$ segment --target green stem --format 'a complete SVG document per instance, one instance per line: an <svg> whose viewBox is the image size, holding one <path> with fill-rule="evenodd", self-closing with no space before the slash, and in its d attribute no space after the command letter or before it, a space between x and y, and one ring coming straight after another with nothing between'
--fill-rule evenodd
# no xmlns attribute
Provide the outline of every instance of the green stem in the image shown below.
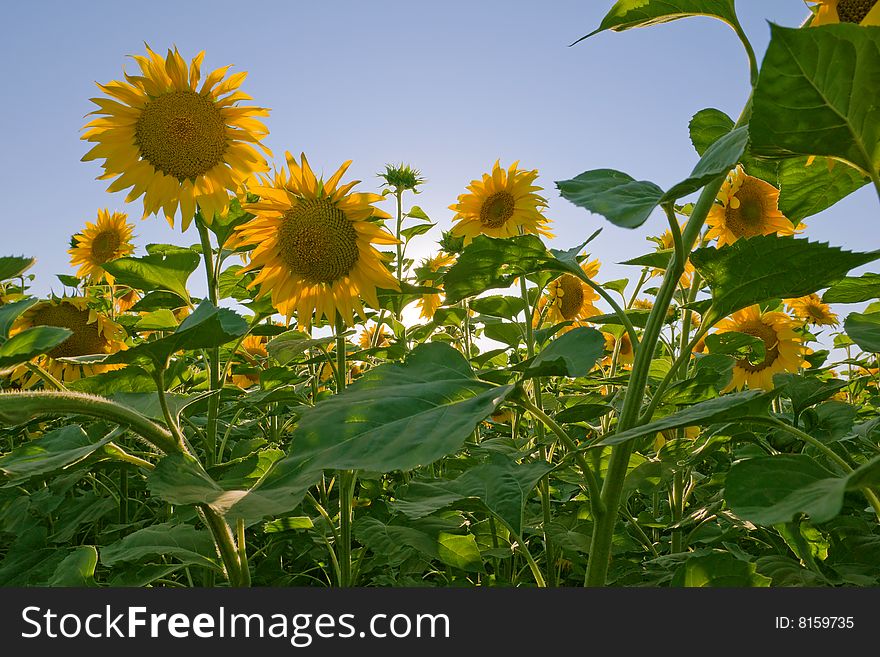
<svg viewBox="0 0 880 657"><path fill-rule="evenodd" d="M527 546L520 535L513 531L513 529L508 526L511 536L515 541L521 553L525 559L539 588L546 588L546 582L537 564L529 551Z"/></svg>
<svg viewBox="0 0 880 657"><path fill-rule="evenodd" d="M199 233L206 274L209 299L214 306L218 306L218 278L214 263L213 251L207 227L201 219L197 218L195 222ZM209 467L215 464L218 429L217 425L218 421L220 400L219 395L212 395L208 401L208 413L205 440L206 465ZM213 348L209 350L209 385L211 391L219 390L221 385L219 348Z"/></svg>
<svg viewBox="0 0 880 657"><path fill-rule="evenodd" d="M238 558L240 569L240 586L245 587L250 587L251 582L247 552L244 520L240 518L237 521L236 530L237 536Z"/></svg>
<svg viewBox="0 0 880 657"><path fill-rule="evenodd" d="M185 441L177 420L171 412L167 400L166 392L165 375L167 364L156 368L156 384L158 397L161 409L167 425L172 434L179 444L184 445Z"/></svg>
<svg viewBox="0 0 880 657"><path fill-rule="evenodd" d="M37 364L29 361L25 363L27 369L41 378L47 386L57 391L65 391L67 390L66 386Z"/></svg>
<svg viewBox="0 0 880 657"><path fill-rule="evenodd" d="M199 505L206 524L211 532L225 569L227 578L231 586L242 586L241 565L239 561L238 552L230 529L224 518L207 505Z"/></svg>
<svg viewBox="0 0 880 657"><path fill-rule="evenodd" d="M352 548L351 544L352 504L356 480L356 472L349 470L342 470L337 473L339 489L339 542L337 548L337 557L339 564L339 586L344 587L353 586L352 575ZM337 395L345 390L346 382L347 366L346 361L346 342L343 336L345 327L341 317L338 313L336 319L336 347Z"/></svg>
<svg viewBox="0 0 880 657"><path fill-rule="evenodd" d="M602 286L594 282L582 272L579 277L596 292L611 306L614 313L620 320L629 335L633 348L636 349L640 342L634 326L624 310L620 306Z"/></svg>

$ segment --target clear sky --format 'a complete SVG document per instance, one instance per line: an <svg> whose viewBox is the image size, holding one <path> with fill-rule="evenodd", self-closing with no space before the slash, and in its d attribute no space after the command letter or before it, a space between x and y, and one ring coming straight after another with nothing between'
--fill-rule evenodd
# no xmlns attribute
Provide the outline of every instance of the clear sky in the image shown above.
<svg viewBox="0 0 880 657"><path fill-rule="evenodd" d="M197 243L195 228L184 234L156 216L140 222L141 201L125 206L123 193L108 194L97 162L80 162L89 145L79 139L86 114L95 108L87 99L101 94L94 84L121 78L123 66L136 68L127 55L144 53L144 41L161 53L175 44L187 60L205 49L204 71L228 64L250 73L242 89L254 97L255 104L270 108L268 144L280 164L285 151L304 151L315 169L330 174L347 158L354 161L346 179L363 179L357 191L379 190L377 174L387 163L404 161L421 170L428 182L416 200L439 226L412 246L411 255L422 256L435 249L440 230L451 227L450 203L497 160L539 170L556 236L549 246L570 249L598 227L606 227L590 251L604 263L600 280L638 275L637 269L613 265L654 248L644 237L662 232L665 222L659 211L638 231L617 228L559 198L554 182L594 168L615 168L667 188L687 175L697 160L686 131L690 116L704 107L717 107L736 117L748 94L747 61L730 28L708 18L687 19L652 28L601 34L569 48L571 42L597 27L612 0L372 1L230 1L70 2L6 3L4 37L0 42L4 92L0 112L5 131L0 173L5 193L1 255L23 254L37 257L35 294L63 291L54 274L72 272L66 251L70 237L102 208L126 211L135 222L139 255L147 242ZM876 194L868 186L808 222L807 237L858 250L880 249ZM795 27L808 15L803 0L738 0L738 11L761 59L769 38L768 21ZM205 292L201 275L192 278L194 294Z"/></svg>

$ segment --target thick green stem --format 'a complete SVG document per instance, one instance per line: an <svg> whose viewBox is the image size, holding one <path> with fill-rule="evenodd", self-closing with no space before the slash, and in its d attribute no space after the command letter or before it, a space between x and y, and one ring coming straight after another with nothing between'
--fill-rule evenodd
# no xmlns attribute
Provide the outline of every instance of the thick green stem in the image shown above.
<svg viewBox="0 0 880 657"><path fill-rule="evenodd" d="M242 586L241 566L235 542L230 529L224 518L207 505L200 505L205 521L211 533L225 568L227 578L231 586Z"/></svg>
<svg viewBox="0 0 880 657"><path fill-rule="evenodd" d="M243 519L238 519L236 527L238 554L238 559L240 571L240 576L239 585L243 587L250 587L251 581L246 546L245 525Z"/></svg>
<svg viewBox="0 0 880 657"><path fill-rule="evenodd" d="M337 474L339 501L339 541L337 547L337 558L339 566L339 585L343 587L352 586L352 552L351 548L352 500L356 483L356 472L348 470L341 470ZM346 359L346 342L343 336L345 327L341 318L337 313L336 320L336 349L337 395L345 390L346 382L347 368Z"/></svg>
<svg viewBox="0 0 880 657"><path fill-rule="evenodd" d="M209 299L214 306L218 306L218 273L214 265L214 257L208 230L203 221L197 217L195 222L199 233L201 243L203 259L205 266ZM220 400L219 395L212 395L208 401L208 413L204 447L206 456L205 460L208 467L214 465L216 458L219 408ZM210 391L218 391L221 385L219 348L208 349L209 354L208 365Z"/></svg>

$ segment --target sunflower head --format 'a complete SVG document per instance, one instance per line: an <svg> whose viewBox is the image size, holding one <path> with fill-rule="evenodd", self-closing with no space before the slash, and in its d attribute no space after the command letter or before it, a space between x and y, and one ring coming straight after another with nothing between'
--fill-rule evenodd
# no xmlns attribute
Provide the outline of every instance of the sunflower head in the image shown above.
<svg viewBox="0 0 880 657"><path fill-rule="evenodd" d="M123 367L122 365L84 364L74 364L58 359L94 355L112 354L127 348L124 342L125 330L104 315L90 308L85 298L78 297L43 300L37 303L22 314L14 323L9 334L15 334L36 326L55 326L69 329L72 333L66 340L47 353L36 358L35 362L62 383ZM24 365L13 371L12 378L26 388L33 387L41 379Z"/></svg>
<svg viewBox="0 0 880 657"><path fill-rule="evenodd" d="M748 238L760 235L778 235L789 236L795 234L795 227L778 209L779 190L768 183L758 178L746 174L739 164L727 177L717 197L719 204L715 204L708 214L706 223L710 227L706 234L707 239L717 238L719 247L732 243L741 238Z"/></svg>
<svg viewBox="0 0 880 657"><path fill-rule="evenodd" d="M409 166L403 163L396 165L387 164L385 172L378 175L386 181L383 184L391 188L396 192L409 191L413 191L417 193L417 187L425 182L425 179L421 177L420 171Z"/></svg>
<svg viewBox="0 0 880 657"><path fill-rule="evenodd" d="M783 300L788 309L798 318L807 323L818 326L826 325L829 326L835 326L839 324L838 316L831 310L829 305L824 303L817 294L813 293L802 297Z"/></svg>
<svg viewBox="0 0 880 657"><path fill-rule="evenodd" d="M450 254L440 252L435 255L422 261L422 263L416 272L424 285L428 287L439 288L442 287L433 276L443 268L447 267L454 263L455 257ZM436 311L442 304L443 298L440 293L423 294L416 304L420 307L420 317L423 319L432 319Z"/></svg>
<svg viewBox="0 0 880 657"><path fill-rule="evenodd" d="M608 367L612 364L614 351L617 349L617 360L618 366L628 369L634 361L634 351L631 339L628 332L624 330L619 337L609 332L602 331L605 341L605 350L608 355L602 361L603 366Z"/></svg>
<svg viewBox="0 0 880 657"><path fill-rule="evenodd" d="M351 162L346 162L326 181L315 176L304 154L300 163L287 153L288 171L280 171L273 181L264 180L262 185L250 189L261 198L258 202L245 204L244 209L255 215L250 221L237 227L239 244L255 244L247 266L239 273L255 270L259 272L249 287L259 286L258 299L270 293L273 306L289 319L295 314L299 325L306 330L311 326L313 313L317 321L325 318L332 323L338 315L347 325L352 325L355 312L364 319L363 301L378 308L378 289L399 289L399 284L386 265L385 258L372 244L396 244L397 240L377 222L390 216L371 205L383 198L376 194L350 192L359 181L341 184L341 179Z"/></svg>
<svg viewBox="0 0 880 657"><path fill-rule="evenodd" d="M379 347L385 347L389 345L392 336L386 329L385 324L373 325L365 326L358 339L358 345L364 349L368 349L374 346Z"/></svg>
<svg viewBox="0 0 880 657"><path fill-rule="evenodd" d="M718 323L717 332L737 331L761 339L764 345L764 356L761 362L753 362L746 357L735 362L731 383L723 390L741 389L746 386L752 388L773 389L773 375L782 372L796 372L802 367L810 365L804 358L805 350L800 336L796 331L797 323L786 313L776 311L762 312L757 305L736 312L730 317Z"/></svg>
<svg viewBox="0 0 880 657"><path fill-rule="evenodd" d="M880 25L880 2L876 0L809 0L816 3L816 14L811 22L811 26L840 23L849 23L861 25Z"/></svg>
<svg viewBox="0 0 880 657"><path fill-rule="evenodd" d="M651 237L647 239L655 242L658 246L658 250L669 250L674 248L674 240L671 229L667 229L660 237ZM685 268L683 273L679 280L679 284L685 288L689 288L691 283L694 267L688 258L685 264ZM662 276L666 273L664 269L652 268L650 272L651 277ZM680 223L680 230L684 229L685 223Z"/></svg>
<svg viewBox="0 0 880 657"><path fill-rule="evenodd" d="M594 289L579 278L570 274L564 274L548 284L546 294L542 299L537 310L544 312L549 320L554 323L569 321L575 322L571 329L582 321L602 313L593 303L599 299L599 295ZM589 279L593 279L599 273L600 263L597 259L581 264L581 268Z"/></svg>
<svg viewBox="0 0 880 657"><path fill-rule="evenodd" d="M239 353L253 366L259 365L258 359L264 359L268 357L267 345L268 341L268 336L261 336L249 335L242 340L239 349ZM231 380L232 384L245 389L255 385L259 384L260 380L259 372L253 372L239 373L232 375Z"/></svg>
<svg viewBox="0 0 880 657"><path fill-rule="evenodd" d="M496 160L491 173L483 174L482 180L472 180L467 193L460 195L456 204L449 206L456 213L452 220L456 222L451 231L454 235L463 237L466 245L480 234L500 238L510 237L522 233L540 234L549 237L553 236L548 229L548 221L540 212L547 204L546 200L537 194L542 188L534 185L538 172L518 169L518 160L505 171Z"/></svg>
<svg viewBox="0 0 880 657"><path fill-rule="evenodd" d="M108 209L98 210L97 223L86 222L86 229L72 237L72 248L67 251L71 257L71 266L78 267L77 276L82 279L90 279L97 283L104 277L109 284L113 285L113 277L102 268L103 264L135 252L132 242L133 226L126 222L127 214L116 212L110 213Z"/></svg>
<svg viewBox="0 0 880 657"><path fill-rule="evenodd" d="M198 207L207 223L227 205L229 191L236 193L246 178L256 172L268 171L268 165L257 149L268 155L272 154L260 142L269 132L258 118L268 116L268 110L259 107L238 105L239 101L251 99L238 89L247 74L243 72L226 77L229 66L210 72L199 87L204 52L199 53L188 65L175 48L163 58L147 46L147 56L133 56L140 69L140 75L123 74L126 80L97 85L111 98L92 98L98 109L91 113L99 116L87 124L82 139L96 144L82 160L103 159L104 179L117 177L107 190L113 192L131 188L125 200L129 202L143 196L144 217L161 211L172 226L179 207L183 230L188 227Z"/></svg>

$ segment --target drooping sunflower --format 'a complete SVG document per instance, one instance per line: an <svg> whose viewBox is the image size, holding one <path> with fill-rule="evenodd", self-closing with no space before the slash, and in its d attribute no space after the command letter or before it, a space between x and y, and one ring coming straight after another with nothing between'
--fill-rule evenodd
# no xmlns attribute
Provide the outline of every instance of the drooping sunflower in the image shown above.
<svg viewBox="0 0 880 657"><path fill-rule="evenodd" d="M496 161L491 172L483 175L481 180L472 180L468 187L469 193L459 195L457 203L448 207L456 212L451 234L464 238L464 243L468 244L478 235L483 234L491 237L504 238L524 233L536 234L553 237L548 228L549 222L540 211L547 206L547 201L536 193L544 188L533 185L538 174L537 170L530 171L518 169L518 160L506 170L500 167L500 161Z"/></svg>
<svg viewBox="0 0 880 657"><path fill-rule="evenodd" d="M775 234L789 236L795 234L795 227L778 209L779 190L762 180L746 174L739 164L727 177L717 197L720 204L715 204L708 214L706 222L710 228L705 235L707 239L717 238L719 247L732 243L741 238Z"/></svg>
<svg viewBox="0 0 880 657"><path fill-rule="evenodd" d="M238 89L248 73L242 72L226 77L229 65L209 73L199 89L200 71L205 52L200 52L188 66L176 48L163 58L147 46L147 56L133 56L142 71L138 76L125 75L125 81L112 81L98 88L113 98L92 98L99 108L92 113L100 116L87 123L82 139L97 143L82 160L103 159L103 180L120 176L107 188L110 193L132 187L125 200L129 202L143 196L144 218L161 210L172 227L179 206L183 231L187 229L198 207L209 224L215 213L222 211L228 202L228 190L235 193L247 177L255 172L268 172L268 164L257 148L270 157L272 153L259 142L269 133L264 124L256 118L268 116L268 109L236 104L252 98Z"/></svg>
<svg viewBox="0 0 880 657"><path fill-rule="evenodd" d="M72 331L72 336L46 354L37 357L34 362L60 382L65 383L108 371L121 368L125 365L79 364L65 362L57 359L93 355L112 354L127 348L124 342L125 330L106 316L90 308L86 299L82 297L68 297L40 301L19 316L10 331L11 336L34 326L53 326L66 328ZM28 369L24 364L13 370L11 377L26 389L32 387L42 379Z"/></svg>
<svg viewBox="0 0 880 657"><path fill-rule="evenodd" d="M818 4L816 14L810 25L815 26L845 22L855 24L880 26L880 2L876 0L809 0Z"/></svg>
<svg viewBox="0 0 880 657"><path fill-rule="evenodd" d="M601 297L595 290L576 276L569 274L564 274L548 284L546 293L539 301L533 323L538 322L541 314L554 324L566 321L574 322L574 324L565 328L563 332L579 325L590 317L601 314L602 311L592 304ZM587 277L594 279L600 270L600 262L595 259L580 265Z"/></svg>
<svg viewBox="0 0 880 657"><path fill-rule="evenodd" d="M808 323L818 326L826 325L829 326L835 326L839 324L838 316L831 310L829 305L823 302L817 294L813 293L799 298L783 299L785 304L794 315Z"/></svg>
<svg viewBox="0 0 880 657"><path fill-rule="evenodd" d="M388 214L372 205L383 197L372 193L349 193L360 180L340 185L340 181L351 162L347 161L326 181L316 177L303 153L300 164L288 152L287 159L289 172L281 171L275 177L274 183L264 179L264 185L251 186L248 190L260 197L259 202L246 204L244 210L255 214L255 218L237 228L239 243L256 245L250 255L249 262L239 273L260 270L249 287L259 286L258 299L270 293L273 306L288 318L296 314L299 326L307 331L311 325L313 312L318 322L322 317L333 323L338 314L347 325L353 325L354 312L364 319L363 300L373 307L378 307L377 289L399 289L399 284L387 267L381 253L371 244L396 244L398 240L374 220L389 218Z"/></svg>
<svg viewBox="0 0 880 657"><path fill-rule="evenodd" d="M376 324L365 326L358 339L358 345L364 349L368 349L374 346L381 347L389 346L392 335L386 331L385 324L376 325Z"/></svg>
<svg viewBox="0 0 880 657"><path fill-rule="evenodd" d="M613 353L619 342L619 349L617 357L617 362L620 367L627 369L634 363L634 351L632 342L628 332L624 330L619 338L612 333L603 331L603 335L605 339L605 350L608 354L602 361L602 366L609 367L613 361Z"/></svg>
<svg viewBox="0 0 880 657"><path fill-rule="evenodd" d="M423 261L419 271L427 275L438 272L441 268L450 266L456 259L453 255L440 252L439 253ZM433 318L435 312L442 304L443 298L440 293L423 294L416 304L420 307L420 317L429 320ZM425 278L422 282L425 286L439 289L443 287L432 278Z"/></svg>
<svg viewBox="0 0 880 657"><path fill-rule="evenodd" d="M77 277L98 282L103 278L112 286L114 278L103 269L102 265L110 261L129 255L134 252L134 246L131 242L133 235L133 226L126 221L127 215L119 212L110 213L108 209L98 210L97 223L86 222L86 228L80 233L73 236L73 247L67 251L71 256L71 265L78 268Z"/></svg>
<svg viewBox="0 0 880 657"><path fill-rule="evenodd" d="M797 324L787 313L775 311L762 312L757 305L736 312L730 317L719 322L716 328L718 333L733 331L747 334L762 339L766 353L761 363L752 363L746 358L736 361L733 370L732 380L722 392L726 392L734 389L739 390L746 386L753 388L773 389L773 375L782 372L797 372L800 367L810 365L804 359L805 349L796 330Z"/></svg>
<svg viewBox="0 0 880 657"><path fill-rule="evenodd" d="M674 248L674 239L671 230L667 229L659 238L651 238L657 243L659 250L666 250ZM685 288L689 288L691 283L694 267L689 259L685 262L685 268L679 280L679 284ZM664 269L652 268L650 273L651 277L662 276L666 273ZM680 226L681 229L685 228L683 223Z"/></svg>
<svg viewBox="0 0 880 657"><path fill-rule="evenodd" d="M260 365L259 359L264 359L268 357L267 345L268 341L268 336L261 336L249 335L242 340L238 351L252 366L256 367ZM231 383L236 386L243 388L248 388L259 383L260 379L259 372L249 372L245 373L233 374L231 377Z"/></svg>

